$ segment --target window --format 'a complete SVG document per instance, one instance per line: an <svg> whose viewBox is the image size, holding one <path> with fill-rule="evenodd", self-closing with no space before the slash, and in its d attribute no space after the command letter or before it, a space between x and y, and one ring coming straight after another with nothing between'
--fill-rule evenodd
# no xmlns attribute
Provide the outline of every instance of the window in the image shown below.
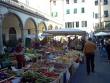
<svg viewBox="0 0 110 83"><path fill-rule="evenodd" d="M77 3L77 0L74 0L74 3Z"/></svg>
<svg viewBox="0 0 110 83"><path fill-rule="evenodd" d="M95 19L98 19L98 15L99 14L95 13Z"/></svg>
<svg viewBox="0 0 110 83"><path fill-rule="evenodd" d="M53 3L53 5L56 5L56 0L54 0Z"/></svg>
<svg viewBox="0 0 110 83"><path fill-rule="evenodd" d="M11 0L17 2L18 4L18 0Z"/></svg>
<svg viewBox="0 0 110 83"><path fill-rule="evenodd" d="M28 34L31 34L31 30L29 28L28 30Z"/></svg>
<svg viewBox="0 0 110 83"><path fill-rule="evenodd" d="M53 16L53 11L51 14L52 18Z"/></svg>
<svg viewBox="0 0 110 83"><path fill-rule="evenodd" d="M69 0L66 0L66 4L69 4Z"/></svg>
<svg viewBox="0 0 110 83"><path fill-rule="evenodd" d="M57 17L58 16L58 12L52 12L51 15L53 17Z"/></svg>
<svg viewBox="0 0 110 83"><path fill-rule="evenodd" d="M55 16L53 17L57 17L58 16L58 12L55 12Z"/></svg>
<svg viewBox="0 0 110 83"><path fill-rule="evenodd" d="M26 4L29 5L29 0L26 0Z"/></svg>
<svg viewBox="0 0 110 83"><path fill-rule="evenodd" d="M82 0L82 2L85 2L85 0Z"/></svg>
<svg viewBox="0 0 110 83"><path fill-rule="evenodd" d="M65 21L65 28L67 28L67 23Z"/></svg>
<svg viewBox="0 0 110 83"><path fill-rule="evenodd" d="M104 5L107 5L108 4L108 0L104 0Z"/></svg>
<svg viewBox="0 0 110 83"><path fill-rule="evenodd" d="M84 13L85 11L85 9L83 8L81 8L81 13Z"/></svg>
<svg viewBox="0 0 110 83"><path fill-rule="evenodd" d="M108 17L108 11L104 11L104 17Z"/></svg>
<svg viewBox="0 0 110 83"><path fill-rule="evenodd" d="M82 21L82 27L87 27L87 21Z"/></svg>
<svg viewBox="0 0 110 83"><path fill-rule="evenodd" d="M68 28L72 28L72 23L70 22L68 22Z"/></svg>
<svg viewBox="0 0 110 83"><path fill-rule="evenodd" d="M76 25L76 27L79 27L79 22L77 20Z"/></svg>
<svg viewBox="0 0 110 83"><path fill-rule="evenodd" d="M74 9L74 14L77 14L77 8Z"/></svg>
<svg viewBox="0 0 110 83"><path fill-rule="evenodd" d="M74 22L72 22L72 26L74 29Z"/></svg>
<svg viewBox="0 0 110 83"><path fill-rule="evenodd" d="M98 0L96 0L95 3L95 5L98 5Z"/></svg>
<svg viewBox="0 0 110 83"><path fill-rule="evenodd" d="M66 22L65 25L66 28L72 28L72 22Z"/></svg>
<svg viewBox="0 0 110 83"><path fill-rule="evenodd" d="M66 14L70 14L70 9L67 9L66 12Z"/></svg>

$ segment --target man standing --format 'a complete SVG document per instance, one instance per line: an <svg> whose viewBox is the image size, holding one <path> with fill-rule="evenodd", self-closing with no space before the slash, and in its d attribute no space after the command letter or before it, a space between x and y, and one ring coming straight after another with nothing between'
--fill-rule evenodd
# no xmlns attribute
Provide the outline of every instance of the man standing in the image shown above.
<svg viewBox="0 0 110 83"><path fill-rule="evenodd" d="M84 46L84 50L83 51L85 55L86 59L87 73L89 75L91 70L93 73L94 71L94 59L96 47L95 43L93 43L91 38L89 38L86 42Z"/></svg>

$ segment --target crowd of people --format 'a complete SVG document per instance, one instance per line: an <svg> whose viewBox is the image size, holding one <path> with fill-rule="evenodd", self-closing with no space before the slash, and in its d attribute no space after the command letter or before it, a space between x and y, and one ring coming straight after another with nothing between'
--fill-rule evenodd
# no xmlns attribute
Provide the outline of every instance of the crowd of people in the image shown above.
<svg viewBox="0 0 110 83"><path fill-rule="evenodd" d="M89 38L87 39L83 38L81 39L80 40L81 43L80 46L81 44L80 48L81 50L79 51L82 51L84 53L85 57L86 69L87 67L86 71L87 69L87 75L91 74L89 73L91 72L95 72L95 65L94 60L96 53L97 50L99 53L98 55L101 56L106 56L107 58L107 63L110 64L110 39L108 38ZM77 49L78 42L78 40L79 42L78 37L76 37L73 39L68 38L68 48L71 49Z"/></svg>

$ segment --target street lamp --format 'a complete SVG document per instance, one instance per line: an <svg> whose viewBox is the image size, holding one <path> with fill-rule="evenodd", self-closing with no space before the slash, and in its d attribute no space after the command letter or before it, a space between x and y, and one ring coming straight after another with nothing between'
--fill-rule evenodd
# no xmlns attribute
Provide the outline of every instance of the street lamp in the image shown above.
<svg viewBox="0 0 110 83"><path fill-rule="evenodd" d="M3 41L2 34L2 30L3 24L2 26L3 22L4 14L5 14L8 12L7 8L6 8L2 6L0 6L0 54L3 54Z"/></svg>

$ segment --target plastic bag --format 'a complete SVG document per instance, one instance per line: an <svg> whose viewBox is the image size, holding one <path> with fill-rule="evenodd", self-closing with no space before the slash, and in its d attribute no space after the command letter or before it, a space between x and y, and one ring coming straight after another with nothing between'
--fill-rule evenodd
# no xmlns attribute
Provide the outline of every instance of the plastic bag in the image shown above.
<svg viewBox="0 0 110 83"><path fill-rule="evenodd" d="M66 80L69 80L70 78L70 74L68 70L67 69L66 76Z"/></svg>

